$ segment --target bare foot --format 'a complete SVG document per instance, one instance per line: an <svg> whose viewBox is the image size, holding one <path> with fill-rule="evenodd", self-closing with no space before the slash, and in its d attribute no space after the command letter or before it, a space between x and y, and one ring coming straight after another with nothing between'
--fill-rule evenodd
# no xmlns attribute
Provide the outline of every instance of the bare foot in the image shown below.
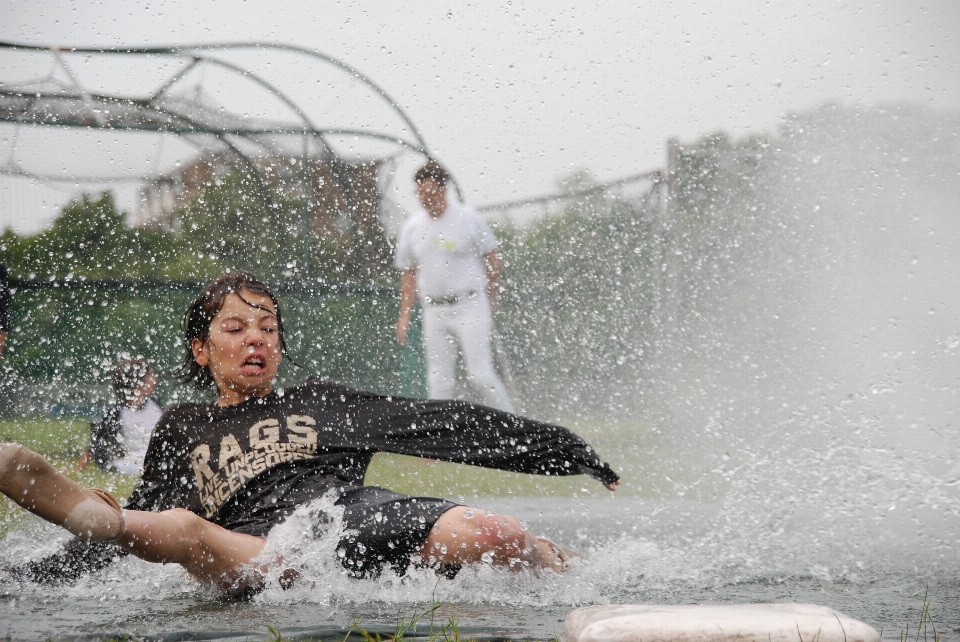
<svg viewBox="0 0 960 642"><path fill-rule="evenodd" d="M568 571L573 560L582 560L583 556L577 552L559 545L547 538L543 537L538 537L538 542L546 554L555 560L550 567L557 572L562 573Z"/></svg>

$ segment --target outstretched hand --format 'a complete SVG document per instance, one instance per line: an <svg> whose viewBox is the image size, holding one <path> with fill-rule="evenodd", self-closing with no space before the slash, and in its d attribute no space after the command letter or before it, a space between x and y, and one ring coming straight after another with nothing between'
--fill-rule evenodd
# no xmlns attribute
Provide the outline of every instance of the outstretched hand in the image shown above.
<svg viewBox="0 0 960 642"><path fill-rule="evenodd" d="M614 482L609 484L606 484L605 487L612 492L616 492L617 488L621 483L620 480L618 480Z"/></svg>

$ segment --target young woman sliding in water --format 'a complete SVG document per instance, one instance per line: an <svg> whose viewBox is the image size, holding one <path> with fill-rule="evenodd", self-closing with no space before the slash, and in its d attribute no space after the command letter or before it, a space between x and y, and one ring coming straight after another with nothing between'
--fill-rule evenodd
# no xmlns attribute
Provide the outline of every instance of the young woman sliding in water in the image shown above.
<svg viewBox="0 0 960 642"><path fill-rule="evenodd" d="M564 428L460 401L428 401L378 395L314 378L286 390L274 390L274 380L286 349L280 306L268 286L244 273L221 276L202 291L186 313L185 379L201 387L216 386L217 400L210 405L182 404L167 411L157 425L146 456L143 475L124 509L105 491L84 488L61 474L39 455L16 444L0 444L0 491L24 508L88 541L111 541L145 561L179 564L202 583L230 591L258 589L268 568L279 565L295 575L297 560L261 557L269 531L299 507L326 495L344 510L337 556L347 572L356 577L377 576L386 565L402 575L410 564L431 567L451 578L462 565L482 562L515 569L565 569L572 552L531 534L513 517L494 514L435 498L403 496L381 488L363 486L363 477L374 453L384 451L540 475L589 474L614 491L619 477L583 440ZM317 511L315 529L320 533L333 522Z"/></svg>

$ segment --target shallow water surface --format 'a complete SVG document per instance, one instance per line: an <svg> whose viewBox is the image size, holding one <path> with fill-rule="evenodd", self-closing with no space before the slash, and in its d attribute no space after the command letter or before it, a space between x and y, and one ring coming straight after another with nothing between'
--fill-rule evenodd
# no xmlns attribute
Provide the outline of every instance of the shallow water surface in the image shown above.
<svg viewBox="0 0 960 642"><path fill-rule="evenodd" d="M0 636L15 640L82 639L123 636L156 639L267 639L271 625L288 637L320 637L340 640L354 623L370 631L393 633L399 620L410 620L440 602L434 617L435 627L456 619L463 633L483 638L550 638L560 635L566 614L578 606L601 603L734 603L783 601L825 604L873 625L887 639L900 639L901 629L917 627L924 593L928 591L932 618L944 640L960 640L960 565L955 557L936 558L903 537L876 539L866 532L863 540L798 543L793 536L807 537L807 529L786 524L777 536L751 548L743 543L751 535L729 528L729 512L722 502L640 500L626 497L606 499L493 498L475 500L478 505L520 516L535 530L586 553L587 559L567 575L515 573L487 568L467 568L451 582L419 569L400 579L388 573L377 580L353 580L342 575L333 559L332 542L318 541L304 545L296 515L269 545L306 559L302 580L286 592L274 584L251 601L225 600L203 590L177 567L153 565L129 558L107 571L68 587L46 587L0 580ZM4 564L55 549L63 537L55 530L31 519L0 543L0 559ZM927 521L951 529L934 510L890 520L880 527L893 532ZM414 632L429 632L430 616L423 617Z"/></svg>

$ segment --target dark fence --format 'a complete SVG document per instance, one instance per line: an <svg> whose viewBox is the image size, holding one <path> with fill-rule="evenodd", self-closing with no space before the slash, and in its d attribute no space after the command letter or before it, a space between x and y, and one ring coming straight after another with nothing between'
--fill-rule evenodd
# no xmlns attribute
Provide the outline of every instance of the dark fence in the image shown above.
<svg viewBox="0 0 960 642"><path fill-rule="evenodd" d="M203 285L199 283L142 280L134 281L12 278L15 323L0 361L0 414L95 416L111 398L109 383L114 365L123 356L142 356L152 363L159 375L158 394L166 402L207 399L209 395L180 384L173 374L185 354L180 323L185 310ZM281 367L280 385L293 383L315 374L386 394L425 396L423 357L420 350L419 323L415 324L409 348L402 348L393 336L398 304L397 288L368 284L346 285L279 285L277 289L288 330L287 342L292 358Z"/></svg>

